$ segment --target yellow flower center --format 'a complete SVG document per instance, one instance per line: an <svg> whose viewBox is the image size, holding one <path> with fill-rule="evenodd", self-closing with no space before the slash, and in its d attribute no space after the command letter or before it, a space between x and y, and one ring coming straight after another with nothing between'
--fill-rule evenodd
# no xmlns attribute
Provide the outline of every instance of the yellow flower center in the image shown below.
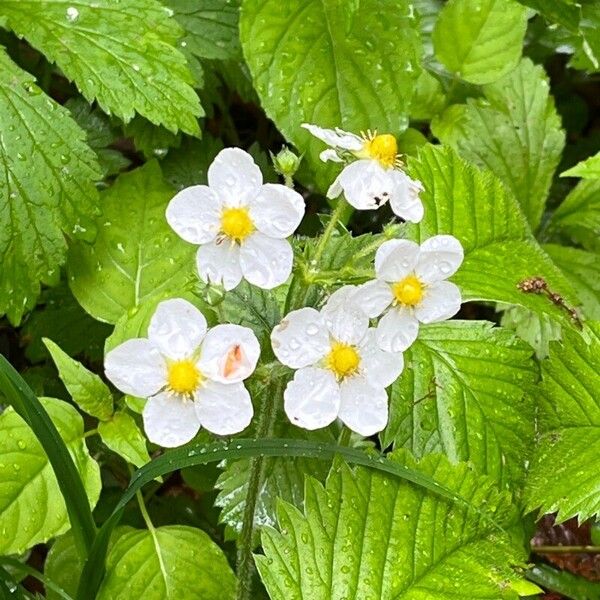
<svg viewBox="0 0 600 600"><path fill-rule="evenodd" d="M221 231L228 237L239 242L243 240L254 231L254 224L250 216L247 208L236 207L224 208L221 217Z"/></svg>
<svg viewBox="0 0 600 600"><path fill-rule="evenodd" d="M398 154L398 148L396 138L390 134L383 134L381 135L377 135L370 139L366 140L363 151L367 157L377 160L381 164L386 167L393 167L396 161Z"/></svg>
<svg viewBox="0 0 600 600"><path fill-rule="evenodd" d="M329 369L333 371L338 378L342 378L353 374L358 368L360 361L360 356L354 347L340 342L333 342L330 352L326 358L326 362Z"/></svg>
<svg viewBox="0 0 600 600"><path fill-rule="evenodd" d="M423 297L424 287L420 280L414 275L410 275L397 283L393 284L392 288L396 301L400 304L410 306L414 306L420 303Z"/></svg>
<svg viewBox="0 0 600 600"><path fill-rule="evenodd" d="M170 364L168 368L168 382L169 388L175 392L182 394L191 394L196 390L202 381L203 377L193 361L189 360L180 360Z"/></svg>

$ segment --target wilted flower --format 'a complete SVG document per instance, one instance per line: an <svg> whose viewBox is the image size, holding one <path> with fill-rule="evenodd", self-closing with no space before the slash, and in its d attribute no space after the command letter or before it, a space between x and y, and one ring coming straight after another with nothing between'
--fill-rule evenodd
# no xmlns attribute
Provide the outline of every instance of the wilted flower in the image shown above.
<svg viewBox="0 0 600 600"><path fill-rule="evenodd" d="M420 246L414 242L406 240L391 240L384 243L378 248L375 259L376 279L361 286L355 294L355 299L371 319L385 312L377 327L377 340L380 347L387 352L404 351L414 342L418 334L419 323L430 323L450 319L461 307L461 295L457 286L445 280L456 272L462 263L464 256L462 244L452 235L437 235L427 240Z"/></svg>
<svg viewBox="0 0 600 600"><path fill-rule="evenodd" d="M321 160L347 163L340 174L330 187L327 194L328 198L336 198L343 192L348 202L354 207L361 210L376 209L388 202L396 215L407 221L416 222L421 221L424 211L419 195L423 188L420 182L412 179L401 170L396 138L390 134L377 135L369 133L363 137L339 129L331 130L308 124L302 124L310 133L331 147L320 154Z"/></svg>
<svg viewBox="0 0 600 600"><path fill-rule="evenodd" d="M167 223L185 240L198 245L197 264L199 275L204 281L223 285L226 290L234 289L243 277L252 284L265 289L271 289L285 282L291 272L294 253L287 239L295 230L304 216L305 204L301 195L288 187L278 184L263 184L262 174L250 155L239 148L229 148L221 151L208 169L208 185L196 185L183 189L171 201L166 212Z"/></svg>
<svg viewBox="0 0 600 600"><path fill-rule="evenodd" d="M309 430L325 427L339 417L350 429L364 436L371 435L385 428L388 418L388 399L385 389L401 374L403 367L402 353L384 353L376 343L375 330L368 327L368 317L358 306L347 300L356 290L349 286L338 290L320 312L312 308L303 308L289 313L273 331L271 337L273 350L281 363L298 370L284 392L284 407L287 415L294 424Z"/></svg>
<svg viewBox="0 0 600 600"><path fill-rule="evenodd" d="M208 331L206 319L198 309L184 299L171 299L159 304L150 322L147 338L130 339L108 352L105 358L105 371L108 378L124 393L148 399L143 411L144 427L150 441L166 447L175 447L190 441L202 426L215 434L226 435L242 431L251 421L253 409L249 394L242 381L251 375L255 368L260 352L259 344L252 330L238 325L228 324L218 325Z"/></svg>

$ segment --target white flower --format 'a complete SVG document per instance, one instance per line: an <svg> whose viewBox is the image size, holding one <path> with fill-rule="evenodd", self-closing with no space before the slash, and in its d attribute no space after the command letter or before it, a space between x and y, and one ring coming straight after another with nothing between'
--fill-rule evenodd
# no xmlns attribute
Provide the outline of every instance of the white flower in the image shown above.
<svg viewBox="0 0 600 600"><path fill-rule="evenodd" d="M281 363L298 370L284 392L284 407L287 415L294 424L309 430L325 427L338 417L351 429L365 437L380 431L386 426L388 418L388 398L385 390L403 371L403 358L401 353L385 353L377 346L374 329L368 328L369 320L365 313L350 301L356 289L348 286L337 291L320 312L312 308L303 308L289 313L273 331L271 337L273 350Z"/></svg>
<svg viewBox="0 0 600 600"><path fill-rule="evenodd" d="M271 289L285 282L291 273L293 253L290 243L286 240L295 230L304 216L305 204L301 195L288 187L278 184L263 184L261 171L249 154L238 148L227 148L219 153L208 169L208 185L196 185L183 189L169 203L166 213L167 221L180 237L191 243L200 245L197 255L198 274L204 281L223 285L226 290L234 289L243 277L252 284L265 289Z"/></svg>
<svg viewBox="0 0 600 600"><path fill-rule="evenodd" d="M308 124L302 124L310 133L332 147L319 154L322 161L349 162L330 187L327 194L328 198L336 198L343 192L349 203L354 207L360 210L377 209L388 201L394 213L406 221L417 222L421 221L424 211L419 195L423 188L421 182L412 179L399 169L400 165L396 138L390 134L358 136L340 129L331 130Z"/></svg>
<svg viewBox="0 0 600 600"><path fill-rule="evenodd" d="M377 251L375 259L376 279L361 286L354 297L371 319L385 312L377 327L377 340L380 347L387 352L405 351L418 336L419 323L431 323L448 319L457 313L461 305L461 295L457 286L445 280L457 271L464 258L463 248L459 241L451 235L437 235L425 241L422 245L406 240L391 240L382 244Z"/></svg>
<svg viewBox="0 0 600 600"><path fill-rule="evenodd" d="M171 299L159 304L150 322L147 338L130 339L112 350L105 356L105 371L108 378L124 393L148 399L143 412L144 427L150 441L166 447L174 447L186 443L196 435L201 425L212 432L221 435L234 434L244 429L251 421L253 409L249 394L242 382L254 371L260 352L259 344L253 332L248 328L231 324L218 325L208 331L205 318L197 308L184 299Z"/></svg>

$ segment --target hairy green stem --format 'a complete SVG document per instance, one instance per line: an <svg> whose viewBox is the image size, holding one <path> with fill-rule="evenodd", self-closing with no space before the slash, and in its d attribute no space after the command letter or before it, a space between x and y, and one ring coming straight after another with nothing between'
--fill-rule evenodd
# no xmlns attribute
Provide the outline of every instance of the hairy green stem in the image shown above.
<svg viewBox="0 0 600 600"><path fill-rule="evenodd" d="M579 553L600 554L600 546L590 545L560 546L562 545L540 545L531 547L532 552L539 554L574 554Z"/></svg>

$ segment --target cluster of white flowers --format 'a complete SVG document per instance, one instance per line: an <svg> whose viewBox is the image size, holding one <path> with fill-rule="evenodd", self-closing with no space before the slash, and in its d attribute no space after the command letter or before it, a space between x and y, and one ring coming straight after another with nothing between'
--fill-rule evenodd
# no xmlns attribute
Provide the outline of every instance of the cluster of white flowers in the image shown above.
<svg viewBox="0 0 600 600"><path fill-rule="evenodd" d="M284 410L294 424L310 430L325 427L338 418L355 432L367 437L381 431L388 422L387 388L399 377L404 367L403 352L417 339L419 324L449 319L461 308L460 290L446 279L455 273L463 261L463 248L454 236L437 235L419 244L398 238L381 244L375 256L375 279L358 286L344 286L331 295L320 311L309 307L291 311L271 333L272 349L280 362L296 371L284 392ZM236 434L248 426L253 414L252 402L243 382L255 371L261 348L252 330L238 325L220 324L209 330L203 313L184 299L171 299L159 304L150 322L147 338L130 339L107 353L105 363L106 376L124 393L148 399L143 412L144 427L150 441L168 447L182 445L195 437L201 426L218 435ZM293 265L293 250L287 238L294 233L305 213L303 196L283 184L263 184L262 174L250 155L239 148L221 150L208 170L208 184L185 188L172 199L165 214L169 225L186 241L198 245L197 270L201 280L231 290L244 278L250 283L268 290L288 281ZM375 209L389 202L393 212L407 221L420 222L424 211L419 195L424 187L401 170L396 140L391 134L362 136L305 124L305 128L331 147L320 154L322 160L346 163L327 195L333 199L343 193L350 204L358 209Z"/></svg>

